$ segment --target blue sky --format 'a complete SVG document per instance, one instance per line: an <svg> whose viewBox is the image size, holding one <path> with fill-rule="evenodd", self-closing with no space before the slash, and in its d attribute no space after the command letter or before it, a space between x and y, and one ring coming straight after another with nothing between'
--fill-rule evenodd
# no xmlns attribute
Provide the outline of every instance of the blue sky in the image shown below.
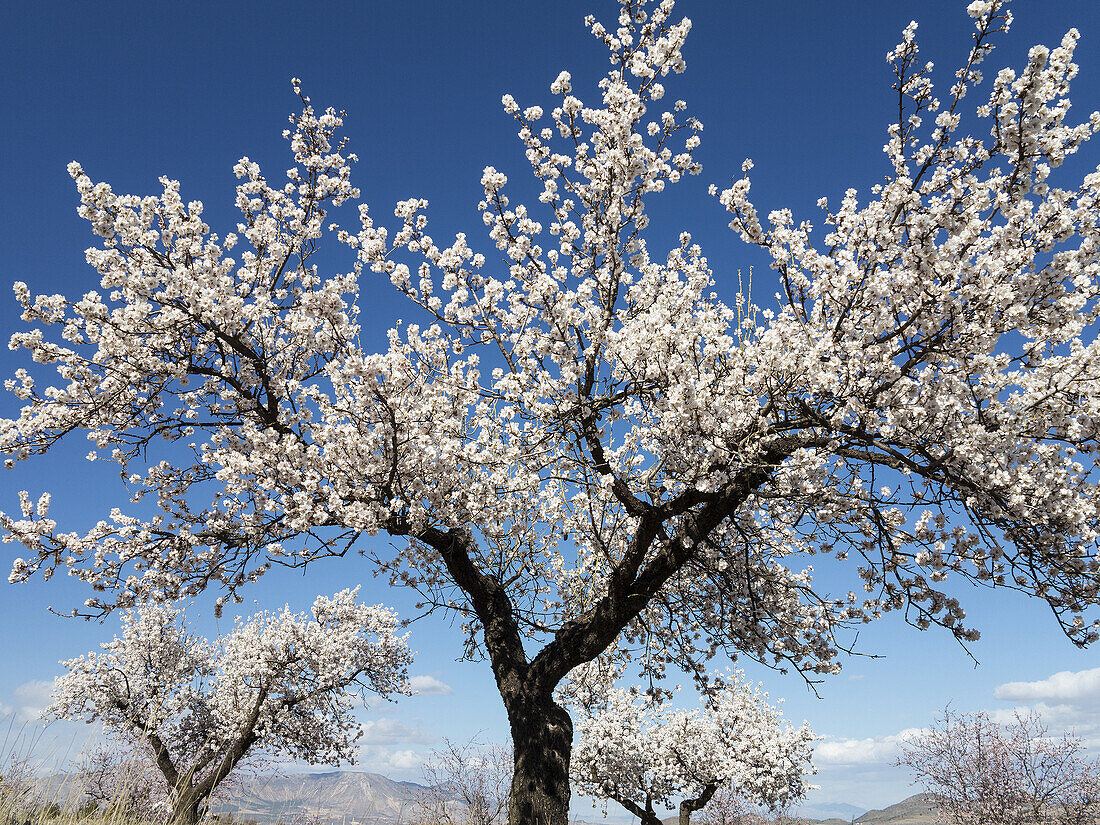
<svg viewBox="0 0 1100 825"><path fill-rule="evenodd" d="M184 199L200 199L216 232L234 223L232 163L246 154L275 176L289 164L281 132L295 103L288 80L297 75L316 104L346 109L350 149L361 155L358 182L375 215L386 216L397 199L425 196L435 233L480 236L480 170L493 163L521 187L527 163L499 97L509 91L523 106L550 103L549 84L562 68L571 71L577 96L592 101L606 54L581 26L587 12L612 21L618 5L610 1L365 3L320 1L314 4L221 2L7 3L0 12L0 64L5 78L6 148L0 167L0 282L26 281L33 291L79 293L95 286L95 275L82 261L92 236L75 212L77 201L65 165L76 158L95 180L108 180L117 192L154 193L162 173L182 182ZM722 289L736 283L736 269L757 265L756 295L771 293L764 260L727 230L725 214L704 189L738 175L742 158L754 158L753 193L762 212L789 205L797 216L819 222L815 202L823 194L835 202L848 186L865 192L887 172L881 149L894 102L885 54L914 17L924 57L937 63L942 88L968 50L971 25L962 0L791 0L763 3L680 0L676 11L695 22L685 50L688 71L665 85L706 125L697 157L705 169L652 206L652 246L670 245L685 228L704 246ZM751 668L795 720L807 719L828 739L819 747L822 789L813 797L873 807L910 794L906 775L889 767L893 735L928 723L949 701L960 711L1046 702L1050 715L1100 743L1100 684L1098 651L1078 651L1058 632L1047 608L1010 595L963 592L970 617L985 635L971 648L979 667L944 633L914 631L893 617L862 631L859 648L884 658L852 660L813 697L798 679ZM415 780L415 759L442 736L504 738L507 726L486 664L456 663L458 631L432 619L413 626L412 641L425 693L410 700L371 709L362 767ZM89 595L69 580L0 587L0 708L20 721L40 705L61 659L79 655L114 634L118 623L92 624L52 617L45 607L71 608ZM16 510L18 490L54 492L53 516L74 530L96 520L125 495L117 476L81 461L86 448L79 440L48 457L0 474L0 509ZM1031 43L1056 44L1070 25L1081 29L1080 72L1072 94L1078 120L1100 106L1100 5L1093 0L1019 2L1014 26L986 67L1020 66ZM242 610L308 605L315 595L362 582L366 599L387 602L411 616L410 600L373 579L364 564L340 560L300 575L276 574L250 592ZM364 287L367 335L378 341L402 310L384 289ZM19 324L15 301L0 296L0 329L6 334ZM208 597L191 608L201 631L215 632ZM0 350L0 372L9 375L22 361ZM1087 146L1080 163L1095 167L1099 150ZM14 415L14 399L2 397L0 415ZM19 552L0 546L0 568Z"/></svg>

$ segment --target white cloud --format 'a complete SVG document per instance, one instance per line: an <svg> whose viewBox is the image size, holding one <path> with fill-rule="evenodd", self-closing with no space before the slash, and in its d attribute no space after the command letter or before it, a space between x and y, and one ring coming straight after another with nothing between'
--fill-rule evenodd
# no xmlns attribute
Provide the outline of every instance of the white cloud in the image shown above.
<svg viewBox="0 0 1100 825"><path fill-rule="evenodd" d="M424 695L448 695L454 693L451 686L430 675L418 675L410 678L410 684L416 693Z"/></svg>
<svg viewBox="0 0 1100 825"><path fill-rule="evenodd" d="M1100 706L1100 667L1076 672L1066 671L1056 673L1043 680L1027 682L1010 682L997 687L993 695L998 699L1031 703L1052 701L1064 704L1092 704Z"/></svg>
<svg viewBox="0 0 1100 825"><path fill-rule="evenodd" d="M415 751L410 749L392 749L375 745L365 745L360 750L359 763L361 768L369 772L383 773L393 779L403 775L408 779L418 775L419 768L423 763L423 757Z"/></svg>
<svg viewBox="0 0 1100 825"><path fill-rule="evenodd" d="M1100 668L1058 672L1043 680L1007 683L995 689L995 698L1018 702L1018 706L990 711L991 719L1002 724L1014 723L1016 714L1036 713L1051 734L1056 736L1066 732L1079 738L1086 749L1093 750L1100 749Z"/></svg>
<svg viewBox="0 0 1100 825"><path fill-rule="evenodd" d="M921 729L906 729L896 734L880 737L857 739L839 739L827 738L815 746L813 760L814 764L820 767L836 765L890 765L897 755L898 744L921 732Z"/></svg>
<svg viewBox="0 0 1100 825"><path fill-rule="evenodd" d="M363 735L361 741L368 745L395 744L426 744L435 741L435 737L421 730L412 728L395 719L383 717L366 721L362 725Z"/></svg>
<svg viewBox="0 0 1100 825"><path fill-rule="evenodd" d="M417 767L421 764L422 760L419 754L411 750L400 750L390 753L389 758L389 763L394 769L403 770L412 769Z"/></svg>
<svg viewBox="0 0 1100 825"><path fill-rule="evenodd" d="M45 708L51 703L51 697L54 686L54 680L33 680L22 684L14 689L13 695L20 708L20 716L25 719L37 719Z"/></svg>
<svg viewBox="0 0 1100 825"><path fill-rule="evenodd" d="M43 711L51 703L51 696L54 686L54 680L31 680L20 685L12 690L12 702L0 701L0 717L11 717L21 723L38 722Z"/></svg>
<svg viewBox="0 0 1100 825"><path fill-rule="evenodd" d="M900 753L899 746L907 739L924 731L917 727L890 735L862 738L827 737L815 744L813 762L820 772L813 781L824 789L814 794L814 801L825 801L825 793L830 799L856 802L868 806L891 804L920 789L909 786L912 778L904 768L892 767ZM1100 668L1076 672L1064 671L1038 681L1005 683L995 690L996 699L1011 701L1014 706L985 710L994 722L1005 724L1014 722L1016 713L1036 713L1054 737L1067 731L1081 739L1084 747L1093 753L1100 751Z"/></svg>
<svg viewBox="0 0 1100 825"><path fill-rule="evenodd" d="M1083 721L1088 721L1094 714L1084 713L1079 709L1066 704L1056 705L1049 705L1043 702L1030 705L1022 705L1009 708L1000 708L988 711L989 717L996 723L1002 725L1014 724L1017 720L1017 716L1034 713L1041 717L1044 723L1050 727L1057 729L1075 725Z"/></svg>
<svg viewBox="0 0 1100 825"><path fill-rule="evenodd" d="M1017 714L1026 715L1034 712L1047 728L1050 735L1059 736L1064 732L1081 739L1085 749L1095 749L1100 747L1100 708L1091 708L1066 704L1050 705L1041 702L1030 705L1018 706L1008 709L1002 708L989 711L990 719L999 724L1015 724Z"/></svg>

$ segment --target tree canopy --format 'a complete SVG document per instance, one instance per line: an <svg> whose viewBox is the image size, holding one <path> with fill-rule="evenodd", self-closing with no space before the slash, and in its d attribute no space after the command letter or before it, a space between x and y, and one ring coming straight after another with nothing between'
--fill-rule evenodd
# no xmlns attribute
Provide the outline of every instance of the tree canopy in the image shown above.
<svg viewBox="0 0 1100 825"><path fill-rule="evenodd" d="M964 99L983 83L979 67L1011 17L1003 0L970 3L974 45L946 96L937 98L910 25L891 55L899 111L885 147L891 173L862 206L854 190L824 211L824 235L780 209L761 221L749 198L751 161L719 197L737 233L772 256L779 303L723 302L715 288L733 269L724 261L716 272L687 232L672 250L650 250L645 203L699 168L700 123L665 92L668 75L682 72L690 20L672 21L673 1L622 0L615 24L585 23L611 59L593 102L581 102L566 71L553 80L551 110L504 97L541 192L530 205L510 201L505 174L487 166L480 206L491 244L479 252L463 232L446 241L430 236L424 199L399 201L391 229L361 204L350 225L332 227L337 209L360 199L336 110L317 111L305 96L286 133L295 162L282 182L270 181L248 157L235 166L240 223L219 235L167 177L158 196L119 195L74 163L69 168L98 244L86 253L101 282L76 300L14 287L31 330L14 333L11 345L58 369L59 383L22 369L6 384L25 406L0 427L0 447L14 462L45 451L69 433L87 433L96 457L113 461L155 514L114 511L85 533L64 532L49 514L49 497L23 496L22 516L0 516L5 537L28 548L11 573L15 581L65 568L100 592L79 612L95 615L148 598L176 599L218 584L232 595L271 566L361 552L396 584L418 589L427 607L461 614L469 655L488 654L509 716L516 753L512 822L565 822L571 720L551 694L572 669L611 649L656 677L671 665L702 677L706 660L719 651L814 675L837 671L842 628L900 609L915 626L941 625L963 641L977 636L945 578L1022 591L1045 600L1075 644L1094 642L1100 623L1085 614L1100 597L1096 472L1100 171L1060 184L1057 168L1100 128L1100 113L1075 126L1067 122L1076 30L1053 49L1035 46L1023 71L1001 70L971 119L989 138L963 131ZM361 347L359 291L396 290L414 304L415 321L393 327L382 352ZM815 585L808 559L826 555L851 566L853 592L830 593ZM319 243L346 246L349 266L333 273L316 265ZM408 540L396 548L369 538L382 533Z"/></svg>

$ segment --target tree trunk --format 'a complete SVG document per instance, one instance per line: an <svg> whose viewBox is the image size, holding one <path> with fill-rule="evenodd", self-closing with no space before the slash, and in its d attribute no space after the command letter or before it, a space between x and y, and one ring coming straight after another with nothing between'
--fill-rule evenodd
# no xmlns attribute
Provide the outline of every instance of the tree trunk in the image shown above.
<svg viewBox="0 0 1100 825"><path fill-rule="evenodd" d="M567 825L570 799L569 768L573 731L572 722L567 711L551 700L538 701L529 696L510 704L509 713L514 752L514 767L509 808L509 825Z"/></svg>
<svg viewBox="0 0 1100 825"><path fill-rule="evenodd" d="M713 797L718 788L718 783L708 783L704 788L700 795L692 799L685 799L680 803L678 815L678 825L690 825L691 814L705 807Z"/></svg>
<svg viewBox="0 0 1100 825"><path fill-rule="evenodd" d="M628 811L638 818L641 825L662 825L661 821L652 807L652 800L647 795L646 804L644 808L629 799L612 795L610 798L616 801Z"/></svg>
<svg viewBox="0 0 1100 825"><path fill-rule="evenodd" d="M200 818L199 814L200 804L200 800L187 800L173 806L171 825L197 825Z"/></svg>
<svg viewBox="0 0 1100 825"><path fill-rule="evenodd" d="M197 825L200 819L200 811L205 797L195 793L193 788L177 790L176 797L173 803L170 825Z"/></svg>

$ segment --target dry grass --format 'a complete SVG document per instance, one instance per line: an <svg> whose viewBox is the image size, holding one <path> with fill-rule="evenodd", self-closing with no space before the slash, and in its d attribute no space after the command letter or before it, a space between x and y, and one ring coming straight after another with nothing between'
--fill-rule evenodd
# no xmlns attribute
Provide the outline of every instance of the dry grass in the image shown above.
<svg viewBox="0 0 1100 825"><path fill-rule="evenodd" d="M44 745L44 726L25 723L17 724L15 717L8 717L0 734L0 825L78 825L148 825L148 818L135 816L129 805L134 789L122 783L112 789L111 798L97 803L88 798L82 775L78 772L44 775L46 765L74 764L81 762L81 752L50 753Z"/></svg>

